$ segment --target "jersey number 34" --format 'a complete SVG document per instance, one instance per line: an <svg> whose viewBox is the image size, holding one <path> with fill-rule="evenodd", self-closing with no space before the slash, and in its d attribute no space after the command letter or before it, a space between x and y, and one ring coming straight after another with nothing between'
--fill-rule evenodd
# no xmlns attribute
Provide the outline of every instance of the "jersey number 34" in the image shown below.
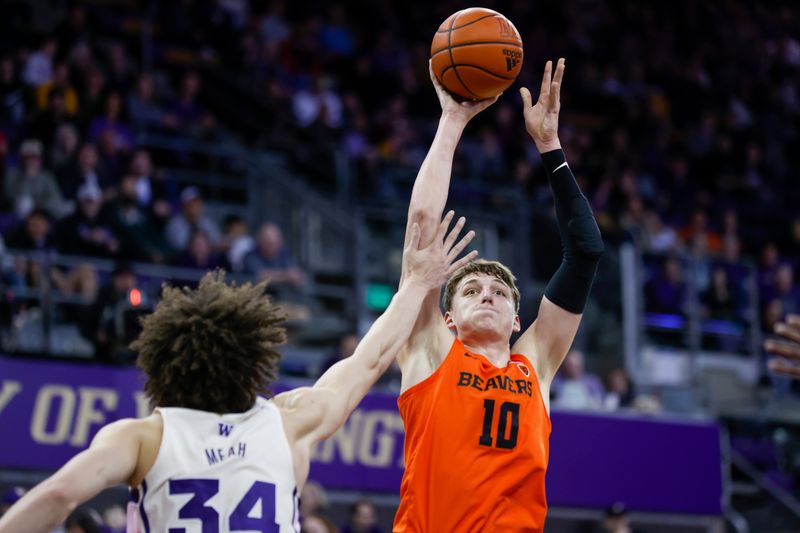
<svg viewBox="0 0 800 533"><path fill-rule="evenodd" d="M228 518L228 531L255 531L265 533L279 533L279 526L275 521L275 485L259 481L255 481L236 506ZM220 517L218 512L212 507L205 504L219 491L219 479L179 479L169 481L169 495L191 494L192 498L179 510L178 518L200 520L202 525L201 533L220 533ZM170 527L167 533L185 533L186 529L179 527ZM259 502L261 510L260 517L255 518L250 515Z"/></svg>

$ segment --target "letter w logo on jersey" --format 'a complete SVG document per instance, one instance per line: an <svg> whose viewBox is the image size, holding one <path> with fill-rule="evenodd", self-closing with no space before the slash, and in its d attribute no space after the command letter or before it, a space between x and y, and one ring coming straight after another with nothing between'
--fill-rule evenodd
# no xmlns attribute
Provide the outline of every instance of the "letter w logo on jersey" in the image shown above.
<svg viewBox="0 0 800 533"><path fill-rule="evenodd" d="M233 425L229 425L221 423L219 423L219 435L222 436L229 436L233 428Z"/></svg>

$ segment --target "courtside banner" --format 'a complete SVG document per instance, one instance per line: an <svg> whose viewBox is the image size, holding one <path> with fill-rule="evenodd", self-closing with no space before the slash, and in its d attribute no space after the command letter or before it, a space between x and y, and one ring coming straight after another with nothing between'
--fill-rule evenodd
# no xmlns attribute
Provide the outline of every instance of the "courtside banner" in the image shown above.
<svg viewBox="0 0 800 533"><path fill-rule="evenodd" d="M558 411L552 416L551 455L547 483L549 506L603 508L619 500L635 511L720 515L722 507L722 479L719 430L715 423L657 419L625 414L607 415ZM96 432L105 424L121 418L146 416L151 411L142 390L142 374L132 368L0 357L0 468L54 470L88 445ZM376 393L368 395L337 434L319 445L313 453L310 477L332 489L398 493L403 469L403 428L394 395Z"/></svg>

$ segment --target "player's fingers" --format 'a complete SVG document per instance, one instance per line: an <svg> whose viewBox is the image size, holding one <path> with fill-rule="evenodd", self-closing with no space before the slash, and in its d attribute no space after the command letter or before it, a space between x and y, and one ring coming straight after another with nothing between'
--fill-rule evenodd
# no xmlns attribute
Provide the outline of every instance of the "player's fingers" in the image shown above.
<svg viewBox="0 0 800 533"><path fill-rule="evenodd" d="M548 111L552 113L556 113L559 111L560 97L560 85L554 81L551 86L548 103Z"/></svg>
<svg viewBox="0 0 800 533"><path fill-rule="evenodd" d="M795 360L800 361L800 347L796 344L778 340L771 339L764 341L764 349L768 352L776 355L780 355Z"/></svg>
<svg viewBox="0 0 800 533"><path fill-rule="evenodd" d="M560 85L562 82L563 76L565 69L565 58L559 58L554 76L552 80Z"/></svg>
<svg viewBox="0 0 800 533"><path fill-rule="evenodd" d="M796 314L790 314L785 317L785 322L792 326L795 326L800 327L800 315Z"/></svg>
<svg viewBox="0 0 800 533"><path fill-rule="evenodd" d="M437 231L436 237L433 243L434 244L443 242L444 239L450 224L455 213L452 209L446 213L446 214L440 223L439 227Z"/></svg>
<svg viewBox="0 0 800 533"><path fill-rule="evenodd" d="M775 325L774 330L776 334L780 335L786 339L799 343L800 343L800 328L789 325L783 322L780 322Z"/></svg>
<svg viewBox="0 0 800 533"><path fill-rule="evenodd" d="M466 255L462 258L455 262L451 264L449 268L447 273L448 277L461 268L478 257L478 252L474 250Z"/></svg>
<svg viewBox="0 0 800 533"><path fill-rule="evenodd" d="M773 373L794 378L800 378L800 367L781 359L771 359L768 363L768 367Z"/></svg>
<svg viewBox="0 0 800 533"><path fill-rule="evenodd" d="M471 229L456 245L451 248L448 254L448 261L451 262L458 256L475 237L475 232Z"/></svg>
<svg viewBox="0 0 800 533"><path fill-rule="evenodd" d="M525 87L520 87L520 94L523 101L523 108L526 109L533 106L530 91Z"/></svg>
<svg viewBox="0 0 800 533"><path fill-rule="evenodd" d="M443 246L446 251L451 249L455 241L458 237L465 224L466 220L465 217L460 217L444 241Z"/></svg>
<svg viewBox="0 0 800 533"><path fill-rule="evenodd" d="M546 63L541 84L540 88L540 92L539 96L538 101L543 103L547 102L549 95L551 80L552 65L552 61L548 60Z"/></svg>

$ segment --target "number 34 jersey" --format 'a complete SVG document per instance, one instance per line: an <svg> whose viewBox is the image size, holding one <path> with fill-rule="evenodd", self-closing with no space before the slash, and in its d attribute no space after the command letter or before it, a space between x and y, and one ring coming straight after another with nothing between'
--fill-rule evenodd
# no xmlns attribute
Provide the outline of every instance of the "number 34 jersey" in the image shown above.
<svg viewBox="0 0 800 533"><path fill-rule="evenodd" d="M545 475L548 462L550 425L534 368L525 356L512 353L510 363L504 368L497 368L483 356L470 351L456 338L446 358L433 374L401 395L398 402L406 433L404 454L406 467L401 486L401 499L393 529L394 533L483 532L538 532L543 530L547 507L545 493Z"/></svg>
<svg viewBox="0 0 800 533"><path fill-rule="evenodd" d="M299 531L298 500L291 451L284 430L279 410L272 401L259 398L251 409L243 413L220 415L203 411L181 408L158 408L163 420L163 434L156 461L141 485L132 491L136 517L129 516L129 528L145 533L196 533L247 532L294 533Z"/></svg>

